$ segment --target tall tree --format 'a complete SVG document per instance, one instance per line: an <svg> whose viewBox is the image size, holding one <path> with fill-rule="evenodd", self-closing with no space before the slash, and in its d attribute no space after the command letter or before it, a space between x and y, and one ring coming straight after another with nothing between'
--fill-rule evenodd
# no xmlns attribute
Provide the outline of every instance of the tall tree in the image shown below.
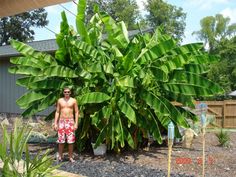
<svg viewBox="0 0 236 177"><path fill-rule="evenodd" d="M198 39L204 41L205 45L208 45L209 53L216 54L220 56L220 62L210 65L210 69L207 77L211 80L219 84L227 93L236 88L236 70L234 69L236 66L236 24L230 24L230 17L225 17L221 14L217 14L214 16L209 16L205 17L200 21L201 29L192 33L197 36Z"/></svg>
<svg viewBox="0 0 236 177"><path fill-rule="evenodd" d="M208 78L213 81L217 83L228 93L231 91L236 89L236 35L234 38L221 40L215 49L214 48L214 53L219 54L221 59L221 61L212 65L208 74Z"/></svg>
<svg viewBox="0 0 236 177"><path fill-rule="evenodd" d="M209 16L205 17L200 21L201 29L198 31L193 32L193 34L197 36L197 38L204 41L209 47L209 51L212 52L214 51L222 40L224 40L227 38L231 38L236 32L236 24L231 24L230 26L230 19L229 17L225 17L221 14L217 14L214 16Z"/></svg>
<svg viewBox="0 0 236 177"><path fill-rule="evenodd" d="M105 11L116 21L118 22L120 21L124 21L129 30L136 29L137 27L137 22L140 18L140 14L138 8L138 4L137 6L136 0L88 0L87 5L88 6L87 13L86 22L92 16L94 15L93 8L96 3L99 6L100 10Z"/></svg>
<svg viewBox="0 0 236 177"><path fill-rule="evenodd" d="M8 44L10 39L14 39L25 42L34 40L34 30L32 30L32 27L43 27L47 25L48 24L47 17L47 12L43 9L37 9L32 11L9 17L4 17L0 19L0 46Z"/></svg>
<svg viewBox="0 0 236 177"><path fill-rule="evenodd" d="M184 32L186 24L185 21L186 17L186 13L184 13L182 8L169 4L162 0L148 0L145 4L145 9L146 7L147 13L146 18L150 26L154 27L158 26L163 25L164 29L166 33L171 35L176 39L180 41L182 41L183 35L184 37Z"/></svg>

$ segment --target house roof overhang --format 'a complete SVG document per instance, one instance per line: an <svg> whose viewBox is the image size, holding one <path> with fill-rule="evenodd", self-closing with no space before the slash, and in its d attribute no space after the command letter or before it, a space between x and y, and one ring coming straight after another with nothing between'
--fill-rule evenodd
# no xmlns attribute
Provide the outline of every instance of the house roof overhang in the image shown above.
<svg viewBox="0 0 236 177"><path fill-rule="evenodd" d="M41 8L57 4L71 1L73 0L19 0L0 0L0 18L8 16L16 15L17 14L35 9Z"/></svg>

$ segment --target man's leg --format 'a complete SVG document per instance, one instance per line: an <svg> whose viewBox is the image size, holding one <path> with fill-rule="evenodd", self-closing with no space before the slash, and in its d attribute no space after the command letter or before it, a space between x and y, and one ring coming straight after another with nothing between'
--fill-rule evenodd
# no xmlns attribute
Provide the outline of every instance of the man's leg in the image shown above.
<svg viewBox="0 0 236 177"><path fill-rule="evenodd" d="M74 162L73 155L73 147L75 140L74 124L74 120L72 119L68 121L68 127L67 125L68 129L67 139L68 147L68 151L69 161Z"/></svg>
<svg viewBox="0 0 236 177"><path fill-rule="evenodd" d="M74 162L73 155L74 146L75 138L74 125L74 121L73 119L69 119L66 123L66 126L64 127L67 127L66 136L67 141L68 145L68 152L69 160L72 162Z"/></svg>
<svg viewBox="0 0 236 177"><path fill-rule="evenodd" d="M73 159L73 143L69 144L68 145L68 155L70 160Z"/></svg>
<svg viewBox="0 0 236 177"><path fill-rule="evenodd" d="M61 160L63 156L64 147L64 143L59 143L59 160Z"/></svg>
<svg viewBox="0 0 236 177"><path fill-rule="evenodd" d="M64 120L59 120L58 129L58 141L57 139L58 144L59 158L60 161L63 157L64 146L65 140L65 124Z"/></svg>

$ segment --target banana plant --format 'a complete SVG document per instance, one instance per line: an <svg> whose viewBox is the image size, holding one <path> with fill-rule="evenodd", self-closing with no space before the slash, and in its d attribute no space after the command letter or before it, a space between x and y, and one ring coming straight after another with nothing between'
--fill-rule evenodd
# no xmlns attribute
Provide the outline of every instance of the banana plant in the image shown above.
<svg viewBox="0 0 236 177"><path fill-rule="evenodd" d="M80 127L78 131L79 138L78 142L83 142L92 137L96 139L96 146L105 141L111 149L123 148L128 145L133 148L137 148L138 141L151 134L157 142L162 143L162 132L166 130L171 120L175 125L175 136L179 136L178 127L189 127L187 117L196 120L188 111L174 105L172 101L178 101L184 105L193 106L193 97L209 97L224 92L218 85L206 79L204 75L207 71L209 63L218 61L218 57L212 56L205 52L201 43L195 43L183 45L179 45L171 36L167 35L159 28L151 33L139 33L130 37L124 22L115 22L107 13L99 11L98 7L94 8L95 14L87 24L85 24L85 14L86 0L80 0L78 4L78 11L76 19L76 31L68 24L66 16L63 11L60 33L55 37L59 47L54 56L46 53L36 51L28 45L15 40L11 41L12 46L21 53L22 57L11 58L11 62L16 65L8 69L11 74L20 74L26 76L17 80L17 84L27 88L28 92L17 100L17 105L26 110L21 114L25 117L30 116L53 105L59 97L63 87L70 86L73 90L81 111Z"/></svg>

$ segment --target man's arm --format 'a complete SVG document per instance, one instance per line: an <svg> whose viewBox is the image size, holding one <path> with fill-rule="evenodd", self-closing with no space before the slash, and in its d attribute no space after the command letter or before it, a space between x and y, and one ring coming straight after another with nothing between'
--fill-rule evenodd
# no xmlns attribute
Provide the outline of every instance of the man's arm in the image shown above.
<svg viewBox="0 0 236 177"><path fill-rule="evenodd" d="M75 100L74 106L75 116L75 127L74 125L75 131L78 127L78 123L79 113L78 105L76 99Z"/></svg>
<svg viewBox="0 0 236 177"><path fill-rule="evenodd" d="M58 100L56 105L56 109L54 123L54 128L57 132L58 128L58 121L60 113L60 107L59 100Z"/></svg>

